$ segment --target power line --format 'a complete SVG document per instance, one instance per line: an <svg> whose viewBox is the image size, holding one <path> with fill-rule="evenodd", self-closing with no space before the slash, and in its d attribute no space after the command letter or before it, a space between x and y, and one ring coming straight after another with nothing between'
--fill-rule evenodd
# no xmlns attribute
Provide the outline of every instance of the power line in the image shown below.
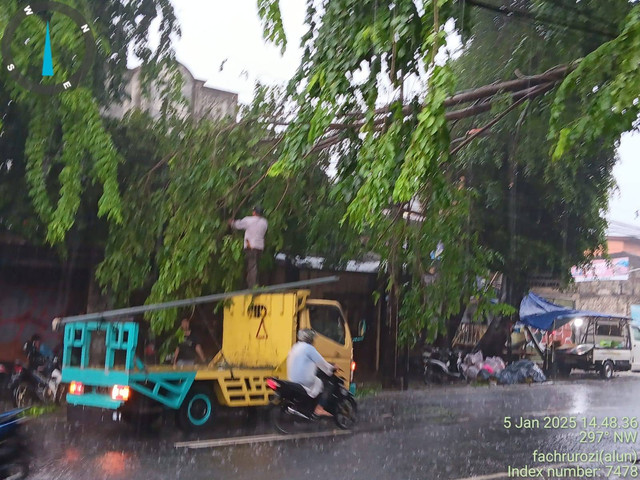
<svg viewBox="0 0 640 480"><path fill-rule="evenodd" d="M479 0L464 0L469 4L480 8L498 13L507 16L511 16L524 18L542 23L563 27L583 32L584 33L598 34L610 39L616 38L618 35L613 32L591 28L588 28L584 25L574 23L562 22L555 20L551 17L539 14L534 14L530 12L510 7L492 5Z"/></svg>

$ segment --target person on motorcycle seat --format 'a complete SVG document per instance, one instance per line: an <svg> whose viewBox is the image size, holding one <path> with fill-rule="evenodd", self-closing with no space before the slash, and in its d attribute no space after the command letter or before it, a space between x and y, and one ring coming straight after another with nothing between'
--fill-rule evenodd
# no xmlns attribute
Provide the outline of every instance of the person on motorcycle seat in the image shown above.
<svg viewBox="0 0 640 480"><path fill-rule="evenodd" d="M289 353L287 359L287 372L289 381L300 384L305 390L311 399L315 399L324 391L324 385L322 381L316 374L317 368L330 376L334 373L335 367L326 361L313 345L316 332L310 329L300 329L297 334L298 342L294 344ZM325 410L326 402L326 398L320 397L320 401L316 404L314 413L319 416L331 416L331 414Z"/></svg>
<svg viewBox="0 0 640 480"><path fill-rule="evenodd" d="M35 369L44 366L49 357L46 347L42 344L41 337L39 334L33 334L30 340L26 342L23 348L28 360L30 369Z"/></svg>

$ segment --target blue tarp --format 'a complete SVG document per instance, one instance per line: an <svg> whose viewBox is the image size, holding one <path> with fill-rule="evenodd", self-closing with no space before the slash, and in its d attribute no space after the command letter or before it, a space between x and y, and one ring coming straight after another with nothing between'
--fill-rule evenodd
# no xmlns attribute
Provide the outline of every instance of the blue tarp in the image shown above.
<svg viewBox="0 0 640 480"><path fill-rule="evenodd" d="M582 317L628 318L621 316L588 311L576 310L554 304L532 293L530 293L522 299L520 307L520 322L533 328L544 330L552 330L560 327L571 321L573 318Z"/></svg>

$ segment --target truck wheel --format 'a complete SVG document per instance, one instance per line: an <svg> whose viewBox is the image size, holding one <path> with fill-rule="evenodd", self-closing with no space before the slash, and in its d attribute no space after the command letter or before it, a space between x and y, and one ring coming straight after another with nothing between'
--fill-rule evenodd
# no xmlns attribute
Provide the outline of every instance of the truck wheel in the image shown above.
<svg viewBox="0 0 640 480"><path fill-rule="evenodd" d="M202 430L211 425L214 417L214 406L213 391L210 387L203 385L193 385L182 404L176 413L176 422L178 427L183 430L188 431Z"/></svg>
<svg viewBox="0 0 640 480"><path fill-rule="evenodd" d="M131 425L137 432L150 431L160 426L163 412L162 406L150 398L139 394L134 391L129 400L121 407L120 411L122 416L122 420Z"/></svg>
<svg viewBox="0 0 640 480"><path fill-rule="evenodd" d="M614 369L614 365L612 361L608 360L603 363L603 364L600 371L601 377L605 379L611 379L613 376Z"/></svg>

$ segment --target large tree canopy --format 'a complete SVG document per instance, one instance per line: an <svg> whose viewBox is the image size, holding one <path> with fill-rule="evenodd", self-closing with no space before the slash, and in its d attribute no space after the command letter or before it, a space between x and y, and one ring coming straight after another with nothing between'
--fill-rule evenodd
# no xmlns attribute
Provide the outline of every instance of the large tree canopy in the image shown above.
<svg viewBox="0 0 640 480"><path fill-rule="evenodd" d="M70 230L106 253L95 274L113 306L125 306L133 296L155 302L237 288L242 276L242 235L231 233L226 220L249 213L256 202L265 207L270 224L266 262L273 266L273 255L281 250L293 255L320 254L335 263L358 242L354 230L335 222L344 215L346 202L334 191L327 176L328 158L323 154L311 155L309 165L294 178L271 178L266 174L281 152L282 140L270 120L282 116L282 95L258 86L253 104L241 109L237 118L195 120L176 115L180 97L170 37L180 33L169 1L143 1L67 2L95 20L94 28L100 48L91 77L80 88L52 97L41 97L25 91L0 72L4 124L0 147L6 161L0 188L2 230L25 236L33 240L61 244ZM164 103L161 117L157 122L142 112L133 112L122 119L108 119L100 111L123 98L127 57L130 51L141 61L147 84L160 89ZM75 26L61 19L52 30L52 42L58 49L55 55L64 55L76 47ZM25 35L34 37L36 45L44 44L41 31L47 18L37 17L24 22ZM152 318L157 331L171 328L177 312L165 311ZM150 21L160 16L160 46L150 49ZM0 14L0 28L5 25L16 4ZM17 64L28 68L28 59L17 57ZM99 222L95 215L107 217Z"/></svg>
<svg viewBox="0 0 640 480"><path fill-rule="evenodd" d="M553 95L549 94L522 105L475 142L462 150L455 161L474 192L473 222L481 232L482 243L503 254L507 261L505 266L511 277L543 273L566 276L571 266L584 261L585 253L604 243L605 221L603 217L613 180L612 169L615 162L615 141L601 137L595 147L568 153L555 161L549 153L553 145L553 138L547 140ZM590 54L607 38L603 33L537 24L525 19L476 8L472 14L473 34L460 58L453 62L459 87L466 90L479 84L488 84L526 73L541 72ZM581 2L580 11L589 18L606 18L608 29L622 22L632 7L626 0L608 3L605 16L601 2ZM489 121L486 113L452 126L456 137ZM573 94L565 100L562 107L575 112L582 101ZM554 2L555 9L546 13L563 13L561 6L566 4ZM518 278L521 285L527 278Z"/></svg>
<svg viewBox="0 0 640 480"><path fill-rule="evenodd" d="M180 31L169 0L64 0L94 20L99 56L84 86L50 98L27 93L0 71L0 147L6 167L0 170L0 224L3 229L60 244L78 221L78 212L92 211L106 220L106 253L96 275L117 304L127 303L132 293L143 291L151 302L235 287L241 272L241 240L227 231L226 220L258 200L268 209L270 224L270 251L338 257L370 251L380 255L389 278L390 299L402 299L403 339L410 340L427 326L432 336L472 296L487 297L487 287L477 280L496 270L515 277L542 267L529 254L516 270L514 252L540 250L549 256L548 266L559 270L601 241L604 223L600 216L611 184L612 149L622 132L632 129L639 112L637 72L640 48L640 7L639 3L549 0L504 2L472 0L308 0L302 59L284 97L259 87L253 104L242 109L237 120L195 122L172 115L181 85L171 73L175 67L170 39ZM129 52L141 61L147 78L160 85L165 100L162 120L154 123L138 112L119 122L105 121L100 110L120 98ZM560 63L568 64L509 95L497 89L483 98L466 95L451 97L455 90L539 72ZM265 37L285 49L286 41L278 0L258 0L258 11L265 23ZM480 112L492 115L490 135L465 152L470 124L447 122ZM53 40L69 57L79 41L63 23L52 31ZM26 35L43 44L44 19L36 15L21 26ZM447 35L461 33L466 51L457 61L446 52ZM151 49L150 24L161 17L159 46ZM9 0L9 8L0 10L0 30L20 2ZM159 329L170 327L175 311L156 317ZM493 13L483 19L470 14L478 8ZM474 100L472 105L451 113L449 107ZM534 226L556 221L560 223L538 232ZM510 194L513 179L518 179L519 195ZM542 192L546 201L533 204L534 195ZM17 57L17 63L25 69L29 59Z"/></svg>
<svg viewBox="0 0 640 480"><path fill-rule="evenodd" d="M299 107L285 136L285 149L279 162L271 170L272 175L291 175L305 167L305 153L316 146L333 146L337 167L336 185L350 204L343 220L372 233L371 249L380 252L387 261L392 288L404 287L403 331L405 339L427 325L435 332L438 322L459 311L462 300L484 292L478 289L477 276L485 276L489 268L505 271L504 254L510 252L499 242L480 238L470 205L475 194L458 175L466 170L451 156L450 131L446 121L446 100L461 75L452 69L452 60L444 50L448 31L459 31L465 39L474 29L468 12L477 7L494 12L498 23L505 14L529 20L530 37L502 38L505 67L499 68L497 58L488 68L512 75L516 68L543 67L547 61L533 58L525 65L514 64L534 39L560 51L549 54L549 59L571 61L573 70L554 95L549 132L554 160L566 162L564 166L536 167L539 185L549 184L549 175L561 175L555 181L560 188L550 193L556 206L567 201L572 207L562 209L564 226L558 230L564 242L565 265L581 247L595 249L602 238L604 223L600 218L611 183L611 148L622 133L631 129L638 116L638 83L635 76L640 52L640 4L616 1L615 10L595 2L546 1L486 2L472 1L354 0L308 1L307 32L303 39L304 55L298 72L290 84L290 97ZM284 46L277 0L262 8L267 36ZM526 113L545 107L520 100L521 108L510 118L511 133L533 125L523 125ZM568 30L589 33L598 30L601 38L590 37L578 49L566 44ZM437 262L438 278L434 283L424 282L436 262L431 254L442 243L445 249ZM579 207L579 194L590 189L586 211L578 218L568 216ZM574 192L569 189L576 184L569 176L578 172L589 180ZM533 115L538 135L544 130L544 114ZM481 55L468 60L481 69L486 59ZM541 243L547 251L559 242L556 238ZM593 28L593 17L607 23L606 28ZM518 152L487 152L490 159ZM544 141L533 150L546 159L551 153L541 151ZM517 145L519 152L531 146L525 141ZM568 229L572 229L572 245L566 245ZM534 49L540 58L548 54L541 48ZM401 271L414 280L407 284ZM510 129L502 125L498 130L505 133ZM486 234L489 223L479 227ZM484 41L478 33L475 44ZM585 221L589 214L599 219Z"/></svg>
<svg viewBox="0 0 640 480"><path fill-rule="evenodd" d="M317 252L337 261L355 241L353 231L345 226L341 228L334 222L346 212L345 201L333 196L331 185L325 172L327 158L315 154L307 169L294 178L267 177L268 170L278 159L280 141L268 122L279 113L276 98L259 88L253 106L242 109L239 122L228 119L217 122L202 119L196 123L188 119L172 122L170 130L161 123L155 125L145 114L135 113L111 126L115 145L125 158L122 181L123 195L123 222L111 227L104 260L98 269L98 278L109 290L118 304L126 304L132 293L150 291L148 302L161 302L171 298L186 298L239 287L242 274L242 235L230 231L226 220L248 214L257 202L264 208L269 222L265 260L271 268L276 253L284 251L291 255ZM168 310L153 315L156 331L171 329L177 312Z"/></svg>
<svg viewBox="0 0 640 480"><path fill-rule="evenodd" d="M122 206L117 177L118 166L122 159L114 146L101 118L101 108L121 98L129 53L133 52L140 61L147 78L158 78L158 72L172 65L173 55L170 36L180 32L169 0L113 0L104 2L74 0L65 2L80 11L92 24L99 50L89 78L79 87L54 96L38 95L24 89L8 77L6 69L0 70L0 109L1 127L8 134L0 137L0 150L11 162L1 171L0 218L3 228L23 234L36 234L36 221L25 226L16 215L30 210L25 204L15 210L13 191L20 191L14 182L18 182L29 195L31 204L46 229L46 239L51 243L61 242L76 220L83 193L94 183L103 189L98 201L98 215L115 222L122 221ZM82 40L71 20L59 15L56 23L51 29L51 38L57 49L56 57L68 60L56 64L58 76L73 73L81 60ZM17 68L26 74L31 67L30 49L16 48L15 43L28 38L34 49L43 48L46 16L33 15L22 21L12 47ZM20 1L5 0L0 11L0 31L4 31L10 18L18 9ZM150 40L150 23L159 16L160 44L152 51Z"/></svg>

